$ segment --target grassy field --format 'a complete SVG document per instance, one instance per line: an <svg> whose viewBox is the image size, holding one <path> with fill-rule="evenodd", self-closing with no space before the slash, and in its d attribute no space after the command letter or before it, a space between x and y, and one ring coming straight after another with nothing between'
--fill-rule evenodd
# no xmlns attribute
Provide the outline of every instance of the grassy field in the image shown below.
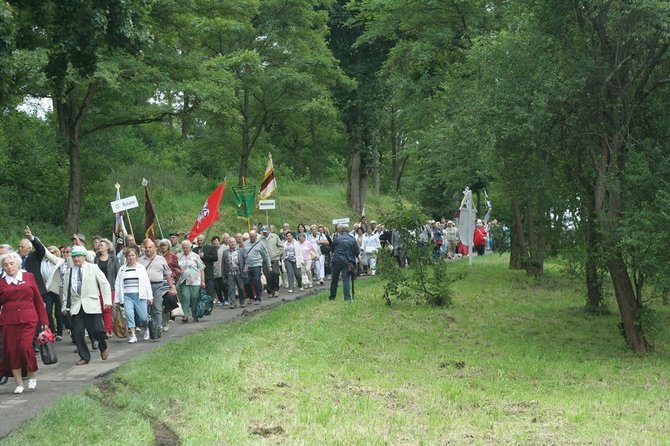
<svg viewBox="0 0 670 446"><path fill-rule="evenodd" d="M550 264L545 278L536 281L506 267L506 258L493 255L478 258L472 268L463 262L453 263L453 270L468 270L464 279L455 285L454 307L446 310L405 303L384 306L379 277L358 282L356 302L328 301L325 295L307 298L245 321L224 325L166 346L123 367L102 384L89 387L85 393L65 397L29 425L3 441L3 445L100 444L127 445L162 444L207 445L231 444L342 445L501 445L656 445L670 442L670 396L669 387L670 331L666 326L655 331L656 353L640 357L627 353L616 328L617 316L592 316L584 313L580 280L567 277ZM659 306L660 320L668 321L668 308Z"/></svg>
<svg viewBox="0 0 670 446"><path fill-rule="evenodd" d="M298 182L284 181L281 186L276 209L265 212L256 210L251 222L271 223L279 227L286 222L295 230L298 224L324 224L331 230L331 220L346 217L350 218L352 224L359 221L360 216L354 214L346 202L346 184L306 184ZM181 231L188 233L208 196L217 186L216 181L206 186L197 184L201 179L177 178L164 175L154 187L153 201L163 235L167 237L170 232ZM68 244L72 235L65 233L64 228L51 226L42 222L13 222L11 230L3 232L0 225L0 241L16 246L23 235L23 229L26 224L47 244ZM237 217L233 189L236 182L230 179L220 205L220 218L211 228L210 236L247 231L247 220ZM96 211L82 215L81 230L90 239L95 233L111 239L114 217L108 202L114 199L114 189L110 186L110 198L95 203ZM370 192L366 202L366 215L369 220L379 220L394 208L393 198L389 196L376 196ZM137 195L140 206L129 211L133 231L139 239L144 232L144 192L140 187L123 189L123 196ZM138 167L136 177L141 178L142 174ZM130 227L126 218L126 227L130 232Z"/></svg>

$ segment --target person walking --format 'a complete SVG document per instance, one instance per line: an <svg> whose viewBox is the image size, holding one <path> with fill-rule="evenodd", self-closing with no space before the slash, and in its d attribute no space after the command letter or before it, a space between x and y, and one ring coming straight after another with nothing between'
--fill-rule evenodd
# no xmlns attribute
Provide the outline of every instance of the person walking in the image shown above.
<svg viewBox="0 0 670 446"><path fill-rule="evenodd" d="M208 295L212 297L216 297L214 275L214 264L217 260L217 247L211 244L206 244L205 234L199 234L197 237L197 246L193 247L192 251L200 256L201 259L205 266L204 275L205 282L204 287ZM214 238L218 240L218 235Z"/></svg>
<svg viewBox="0 0 670 446"><path fill-rule="evenodd" d="M163 326L163 296L165 293L165 281L168 286L167 291L172 296L177 296L177 291L173 279L171 270L165 257L158 255L157 247L153 240L148 238L143 241L144 251L144 255L139 258L138 262L145 268L150 281L153 297L150 301L149 308L149 313L156 326L161 330Z"/></svg>
<svg viewBox="0 0 670 446"><path fill-rule="evenodd" d="M347 224L341 224L337 226L337 235L332 238L332 275L329 300L335 300L337 293L338 283L340 274L342 274L343 293L345 301L351 301L352 297L350 291L350 278L351 272L356 272L356 263L360 250L359 246L353 236L349 232L349 228Z"/></svg>
<svg viewBox="0 0 670 446"><path fill-rule="evenodd" d="M244 246L247 259L243 272L248 276L255 294L255 304L260 305L262 298L263 292L261 276L263 266L270 267L271 265L270 258L264 243L259 239L255 229L249 232L249 239Z"/></svg>
<svg viewBox="0 0 670 446"><path fill-rule="evenodd" d="M102 360L108 360L108 355L105 330L103 325L102 314L103 308L111 308L111 287L106 277L97 265L85 261L88 251L82 246L77 245L72 248L71 256L73 263L67 278L67 286L62 295L62 304L63 312L72 316L72 334L80 359L75 365L84 365L90 363L91 355L85 340L85 330L87 330L93 341L97 341ZM100 294L102 294L102 306L100 300Z"/></svg>
<svg viewBox="0 0 670 446"><path fill-rule="evenodd" d="M373 232L372 225L369 225L365 234L363 240L361 247L367 260L369 269L369 273L374 276L376 273L376 263L377 253L381 246L379 237L379 233Z"/></svg>
<svg viewBox="0 0 670 446"><path fill-rule="evenodd" d="M287 273L288 288L288 292L291 293L294 291L296 282L300 290L303 290L302 277L302 266L304 262L300 245L293 237L293 232L286 232L285 237L283 252L284 265Z"/></svg>
<svg viewBox="0 0 670 446"><path fill-rule="evenodd" d="M279 284L280 270L280 264L282 256L284 252L284 245L277 234L270 230L269 226L262 226L261 231L263 236L262 240L268 253L271 262L270 267L265 267L263 270L267 282L266 287L269 297L278 297L280 288Z"/></svg>
<svg viewBox="0 0 670 446"><path fill-rule="evenodd" d="M111 288L112 305L115 303L115 284L117 275L120 265L111 241L107 239L99 239L97 250L97 255L94 262L106 276ZM110 338L113 336L113 319L112 308L108 309L103 309L103 321L107 337Z"/></svg>
<svg viewBox="0 0 670 446"><path fill-rule="evenodd" d="M154 296L150 279L145 266L138 261L138 253L136 248L130 247L125 250L126 263L119 270L116 279L115 287L117 305L124 305L128 329L130 330L129 343L137 343L136 331L136 327L140 326L145 328L144 340L148 341L150 337L150 333L148 327L148 317L149 307L154 301ZM136 320L136 314L139 320Z"/></svg>
<svg viewBox="0 0 670 446"><path fill-rule="evenodd" d="M188 313L190 307L193 322L198 322L197 311L197 304L200 293L200 287L205 288L205 279L204 272L205 266L199 255L193 252L192 247L192 243L185 239L181 244L182 252L179 256L179 266L182 272L179 279L178 287L184 314L182 318L182 323L189 323Z"/></svg>
<svg viewBox="0 0 670 446"><path fill-rule="evenodd" d="M245 276L244 272L246 261L246 252L242 247L238 247L236 239L231 236L228 240L228 247L223 251L221 265L222 269L222 273L227 280L229 308L233 309L236 308L236 301L235 297L237 293L241 309L245 307L245 295L244 284Z"/></svg>
<svg viewBox="0 0 670 446"><path fill-rule="evenodd" d="M2 327L2 358L0 364L0 374L5 376L11 373L16 383L15 394L21 394L24 390L24 384L22 374L22 368L27 368L28 390L34 390L37 385L35 373L38 368L33 347L33 341L38 323L42 330L46 329L49 323L42 297L33 275L20 268L22 260L19 254L13 252L1 256L1 263L4 275L0 281L0 327Z"/></svg>
<svg viewBox="0 0 670 446"><path fill-rule="evenodd" d="M44 280L45 286L47 292L44 296L44 300L51 330L56 336L57 341L61 341L64 330L60 296L61 274L62 266L65 261L61 257L60 250L55 246L48 246L45 252L45 256L41 265L41 273Z"/></svg>
<svg viewBox="0 0 670 446"><path fill-rule="evenodd" d="M305 274L306 279L305 287L313 288L314 280L312 272L313 261L319 257L319 254L313 244L305 237L307 237L305 233L299 233L298 240L303 259L302 267Z"/></svg>
<svg viewBox="0 0 670 446"><path fill-rule="evenodd" d="M474 230L473 239L474 250L476 251L478 256L484 256L485 252L488 236L483 224L481 220L478 219Z"/></svg>

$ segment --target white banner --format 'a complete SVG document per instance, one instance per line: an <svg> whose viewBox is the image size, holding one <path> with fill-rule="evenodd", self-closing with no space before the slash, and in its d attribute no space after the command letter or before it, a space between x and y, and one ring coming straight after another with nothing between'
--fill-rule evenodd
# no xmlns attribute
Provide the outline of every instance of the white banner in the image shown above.
<svg viewBox="0 0 670 446"><path fill-rule="evenodd" d="M274 199L270 199L266 200L259 200L259 210L271 210L275 209L276 205L276 203Z"/></svg>
<svg viewBox="0 0 670 446"><path fill-rule="evenodd" d="M139 205L136 196L131 196L122 199L110 202L113 212L116 213L126 210L134 208L139 207Z"/></svg>
<svg viewBox="0 0 670 446"><path fill-rule="evenodd" d="M333 225L344 224L348 224L350 223L350 219L347 217L344 218L334 219L333 218L332 223Z"/></svg>

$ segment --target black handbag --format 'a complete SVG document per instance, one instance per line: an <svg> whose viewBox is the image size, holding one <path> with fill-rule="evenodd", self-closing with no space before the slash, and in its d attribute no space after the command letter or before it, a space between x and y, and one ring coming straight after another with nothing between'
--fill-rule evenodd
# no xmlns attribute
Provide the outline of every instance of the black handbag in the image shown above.
<svg viewBox="0 0 670 446"><path fill-rule="evenodd" d="M49 365L57 363L58 361L54 343L47 343L45 344L39 344L39 348L41 359L44 365Z"/></svg>
<svg viewBox="0 0 670 446"><path fill-rule="evenodd" d="M330 254L331 253L331 249L330 245L326 245L322 244L321 246L320 244L320 250L321 254L326 255Z"/></svg>
<svg viewBox="0 0 670 446"><path fill-rule="evenodd" d="M178 306L177 296L176 295L172 295L168 292L167 292L163 295L162 300L163 310L166 314L177 308Z"/></svg>

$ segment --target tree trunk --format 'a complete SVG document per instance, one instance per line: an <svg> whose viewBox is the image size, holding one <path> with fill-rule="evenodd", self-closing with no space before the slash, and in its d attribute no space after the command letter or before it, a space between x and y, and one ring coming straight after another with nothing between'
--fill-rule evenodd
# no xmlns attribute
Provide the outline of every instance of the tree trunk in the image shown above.
<svg viewBox="0 0 670 446"><path fill-rule="evenodd" d="M360 192L361 188L360 186L361 156L360 151L355 148L352 148L352 155L349 167L348 197L348 204L356 213L360 213L362 209L362 205L360 199Z"/></svg>
<svg viewBox="0 0 670 446"><path fill-rule="evenodd" d="M603 299L602 288L602 275L599 270L599 257L598 252L601 247L601 241L598 233L595 209L595 200L592 190L589 202L585 210L586 219L584 220L586 244L585 275L587 291L587 297L586 308L593 312L598 312L602 310Z"/></svg>
<svg viewBox="0 0 670 446"><path fill-rule="evenodd" d="M381 175L380 162L378 154L377 155L375 162L372 168L373 179L374 183L374 192L377 197L381 194Z"/></svg>
<svg viewBox="0 0 670 446"><path fill-rule="evenodd" d="M309 128L311 139L311 176L312 182L316 182L319 177L319 170L320 160L319 147L317 141L317 131L316 126L314 122L315 120L313 116L310 116L310 121Z"/></svg>
<svg viewBox="0 0 670 446"><path fill-rule="evenodd" d="M70 89L63 99L53 100L59 127L59 132L61 140L68 150L69 160L68 208L66 219L66 230L69 234L78 232L81 207L81 197L82 181L80 149L81 145L81 131L97 88L96 83L88 83L83 99L79 101L77 95L78 89L74 87ZM54 94L55 98L60 98L64 95Z"/></svg>
<svg viewBox="0 0 670 446"><path fill-rule="evenodd" d="M622 332L627 343L630 349L635 352L641 352L648 351L650 347L645 337L642 325L640 323L640 311L642 307L639 301L637 300L627 268L621 252L618 249L617 252L612 254L607 262L608 267L614 288L615 294L621 317Z"/></svg>
<svg viewBox="0 0 670 446"><path fill-rule="evenodd" d="M535 215L535 205L529 202L526 207L526 220L528 239L528 250L529 254L523 263L526 270L527 274L536 277L543 275L544 251L544 243L543 224L538 225Z"/></svg>
<svg viewBox="0 0 670 446"><path fill-rule="evenodd" d="M302 148L301 144L300 135L296 132L293 137L293 159L298 160L302 159L301 152L302 152ZM300 162L294 164L295 173L302 176L305 172L304 163Z"/></svg>
<svg viewBox="0 0 670 446"><path fill-rule="evenodd" d="M408 160L408 156L400 158L400 151L402 147L402 138L399 136L396 121L396 110L392 106L390 124L391 159L391 173L395 192L401 192L401 181L405 165Z"/></svg>
<svg viewBox="0 0 670 446"><path fill-rule="evenodd" d="M239 184L242 184L244 179L248 176L248 165L251 148L249 108L249 95L246 89L242 91L242 105L241 109L242 119L242 144L240 157L239 180Z"/></svg>
<svg viewBox="0 0 670 446"><path fill-rule="evenodd" d="M521 211L518 204L518 200L512 199L511 201L513 218L511 226L510 243L510 256L509 267L512 269L523 269L524 258L527 257L527 251L522 218Z"/></svg>
<svg viewBox="0 0 670 446"><path fill-rule="evenodd" d="M366 203L368 187L368 175L367 170L364 163L361 163L360 173L359 188L359 197L360 207L352 209L359 215L362 213L362 210Z"/></svg>
<svg viewBox="0 0 670 446"><path fill-rule="evenodd" d="M407 156L405 157L404 157L400 165L400 169L396 178L394 174L394 178L395 190L397 192L401 192L401 180L404 170L407 161L408 161L409 157Z"/></svg>

